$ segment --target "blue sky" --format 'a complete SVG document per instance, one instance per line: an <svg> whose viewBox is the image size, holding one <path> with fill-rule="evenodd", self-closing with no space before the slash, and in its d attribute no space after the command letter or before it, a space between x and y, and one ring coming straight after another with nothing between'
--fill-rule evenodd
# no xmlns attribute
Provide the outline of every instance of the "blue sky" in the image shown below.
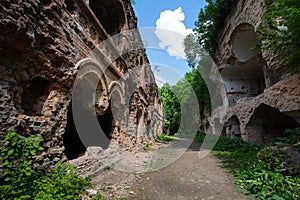
<svg viewBox="0 0 300 200"><path fill-rule="evenodd" d="M161 66L160 72L155 72L157 76L161 76L162 80L174 84L178 78L183 77L186 72L190 70L186 62L183 58L183 50L181 41L185 35L191 32L194 27L195 29L194 23L197 19L199 10L205 6L205 0L136 0L135 6L133 5L135 13L138 18L138 25L143 39L146 44L148 58L149 58L151 65L157 65ZM167 29L171 32L166 32L161 29ZM178 75L174 76L174 75L177 71ZM169 73L167 72L167 68L169 68ZM172 78L168 76L173 75ZM173 70L176 72L170 72Z"/></svg>

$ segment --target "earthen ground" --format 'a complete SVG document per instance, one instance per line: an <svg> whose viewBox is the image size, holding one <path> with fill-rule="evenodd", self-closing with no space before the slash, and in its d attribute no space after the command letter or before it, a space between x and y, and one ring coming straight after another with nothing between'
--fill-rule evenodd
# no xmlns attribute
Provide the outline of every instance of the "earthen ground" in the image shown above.
<svg viewBox="0 0 300 200"><path fill-rule="evenodd" d="M104 195L106 199L135 199L158 200L176 200L199 199L207 200L212 199L225 200L229 199L236 200L251 199L251 197L244 195L238 191L240 189L233 184L234 178L227 169L225 169L221 161L209 153L205 158L201 159L199 157L200 144L193 142L189 148L181 157L171 164L164 168L157 171L139 173L131 172L122 172L117 170L117 166L104 172L96 178L93 181L100 193ZM131 153L130 158L131 163L139 163L141 158L144 158L146 164L148 162L147 158L156 159L152 151L148 152L139 152ZM159 148L168 148L164 146Z"/></svg>

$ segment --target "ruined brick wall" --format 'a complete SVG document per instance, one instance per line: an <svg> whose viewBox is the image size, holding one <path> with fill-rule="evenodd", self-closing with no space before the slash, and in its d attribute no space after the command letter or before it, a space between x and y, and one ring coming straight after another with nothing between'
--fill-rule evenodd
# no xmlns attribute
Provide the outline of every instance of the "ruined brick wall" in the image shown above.
<svg viewBox="0 0 300 200"><path fill-rule="evenodd" d="M224 120L216 119L216 115L211 117L210 121L212 125L217 120L221 120L217 123L224 124L223 133L232 137L241 137L247 141L262 143L267 142L273 137L280 136L285 128L291 128L299 126L300 120L300 86L299 82L300 78L299 74L291 75L279 65L279 58L275 55L258 48L254 49L252 47L260 43L257 32L262 22L262 18L265 11L265 7L264 0L240 0L234 7L225 21L222 31L218 40L218 47L215 56L225 89L225 94L228 99L228 109Z"/></svg>
<svg viewBox="0 0 300 200"><path fill-rule="evenodd" d="M37 158L43 164L66 160L66 146L79 152L74 155L70 154L69 158L75 158L86 150L71 132L77 132L73 125L66 134L68 126L72 126L72 114L71 109L72 91L78 70L87 63L93 64L104 72L104 76L98 77L99 85L96 95L95 104L97 115L105 127L112 144L128 149L147 143L155 138L162 130L161 117L161 102L147 58L138 31L123 34L120 41L106 41L110 36L133 29L137 27L136 18L130 4L129 0L102 0L98 1L70 0L25 0L21 1L3 0L1 4L0 15L0 108L0 137L4 136L8 130L14 130L23 135L40 134L44 139L45 152ZM119 121L114 119L110 110L112 106L112 99L116 95L123 113L131 113L126 116L121 116ZM131 81L135 85L133 89L125 84ZM141 121L137 124L136 119L139 115ZM126 52L127 47L135 51ZM75 141L66 141L68 138ZM96 51L98 56L93 56ZM99 45L105 41L105 45ZM136 73L128 73L132 70ZM110 59L112 63L106 62ZM135 44L138 48L134 49ZM136 127L131 129L127 127Z"/></svg>

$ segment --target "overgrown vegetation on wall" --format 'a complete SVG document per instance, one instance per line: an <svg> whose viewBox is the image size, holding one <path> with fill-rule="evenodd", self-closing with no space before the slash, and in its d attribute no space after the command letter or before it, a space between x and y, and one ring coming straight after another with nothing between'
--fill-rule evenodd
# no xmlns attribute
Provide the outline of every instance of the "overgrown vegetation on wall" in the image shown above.
<svg viewBox="0 0 300 200"><path fill-rule="evenodd" d="M300 22L299 18L300 14L300 6L299 1L291 0L265 0L266 4L266 11L264 15L264 22L261 27L259 33L260 38L263 42L261 48L269 51L274 52L279 55L282 59L281 65L288 68L292 72L299 71L300 67Z"/></svg>
<svg viewBox="0 0 300 200"><path fill-rule="evenodd" d="M43 149L40 144L43 140L43 139L35 135L25 138L10 130L4 139L7 145L1 149L0 153L3 160L3 166L4 172L3 176L0 180L0 199L55 199L59 200L72 199L81 199L79 195L85 193L85 190L91 186L89 179L85 179L75 174L74 168L65 164L58 163L50 169L43 168L41 169L34 161L39 152ZM100 195L95 198L100 198Z"/></svg>

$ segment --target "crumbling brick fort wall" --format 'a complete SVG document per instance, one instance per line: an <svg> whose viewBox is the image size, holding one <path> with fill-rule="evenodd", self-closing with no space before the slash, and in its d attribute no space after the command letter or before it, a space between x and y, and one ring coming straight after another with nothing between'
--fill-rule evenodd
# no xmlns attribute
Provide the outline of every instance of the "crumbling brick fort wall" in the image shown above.
<svg viewBox="0 0 300 200"><path fill-rule="evenodd" d="M223 133L232 137L241 137L245 140L250 142L263 143L268 142L272 137L280 136L285 128L291 128L298 127L300 122L300 73L289 75L288 70L280 66L280 58L274 54L258 48L254 49L251 48L260 43L257 32L262 23L263 15L265 11L265 5L263 0L239 0L237 4L232 8L230 13L225 21L222 31L218 40L218 47L215 53L216 63L221 75L226 90L224 95L228 98L228 106L224 121L213 116L210 120L211 125L215 127L217 123L224 125Z"/></svg>
<svg viewBox="0 0 300 200"><path fill-rule="evenodd" d="M128 0L7 0L1 0L0 13L0 137L4 136L8 130L14 130L21 135L40 134L44 139L45 151L37 158L39 162L46 165L54 162L74 159L85 153L86 149L77 135L72 112L72 92L75 80L79 70L86 65L96 66L95 70L101 69L103 72L102 77L92 71L84 72L80 78L85 80L84 75L95 78L98 82L96 94L92 102L97 114L96 116L104 132L110 140L111 144L129 150L135 147L152 141L162 130L162 113L161 102L150 66L138 32L124 33L117 42L109 40L110 36L137 28L137 19ZM116 118L116 112L112 112L113 109L121 109L121 117ZM126 52L127 48L131 49L135 46L139 46L132 51ZM96 48L98 57L93 56ZM97 46L105 41L105 45ZM112 60L111 64L105 60ZM85 91L81 91L83 97ZM86 78L87 83L90 78Z"/></svg>

